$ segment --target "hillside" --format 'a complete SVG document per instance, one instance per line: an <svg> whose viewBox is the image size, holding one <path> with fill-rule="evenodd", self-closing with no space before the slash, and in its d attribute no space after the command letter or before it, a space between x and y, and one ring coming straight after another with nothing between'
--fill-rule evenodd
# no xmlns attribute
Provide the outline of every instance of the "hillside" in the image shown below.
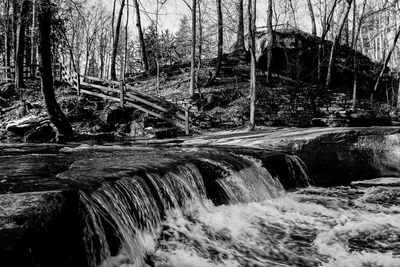
<svg viewBox="0 0 400 267"><path fill-rule="evenodd" d="M392 125L397 119L394 107L394 90L390 91L392 95L380 96L375 102L368 99L372 78L376 75L379 65L359 53L355 56L361 63L360 73L371 79L362 79L357 110L351 112L352 85L349 68L345 66L354 51L344 46L340 47L334 74L334 86L328 90L323 90L317 87L311 78L316 65L310 61L310 55L314 55L318 40L302 32L279 32L274 54L274 71L272 84L267 85L262 71L263 57L260 58L257 85L257 101L256 122L257 126L298 127L323 126L355 126ZM248 89L249 85L249 66L246 55L232 53L224 56L221 76L214 81L211 86L199 88L193 100L189 98L190 69L187 63L168 66L161 68L160 89L156 90L156 76L131 78L127 82L138 91L162 97L179 105L187 102L191 102L191 122L193 134L221 129L245 128L248 121L249 113ZM57 99L76 132L78 140L94 139L99 140L129 140L137 138L166 137L174 136L180 133L164 125L160 125L148 116L131 108L120 109L110 103L91 97L77 97L75 92L66 84L57 84ZM24 106L11 84L2 84L0 90L2 105L0 121L0 141L52 141L52 131L47 120L38 81L29 82L23 96ZM204 61L198 76L198 84L204 83L212 72L215 64L214 60ZM22 129L10 129L10 123L22 118ZM290 68L291 59L296 59L296 69ZM282 63L282 50L285 50L287 61ZM383 83L387 87L389 82Z"/></svg>

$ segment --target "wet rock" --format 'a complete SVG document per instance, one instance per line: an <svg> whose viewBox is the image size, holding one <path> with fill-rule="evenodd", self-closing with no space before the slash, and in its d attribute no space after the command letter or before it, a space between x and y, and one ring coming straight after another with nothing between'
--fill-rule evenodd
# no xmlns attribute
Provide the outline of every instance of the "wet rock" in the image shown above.
<svg viewBox="0 0 400 267"><path fill-rule="evenodd" d="M10 122L6 125L6 130L18 135L24 136L27 132L40 125L45 119L37 116L31 115L33 116L27 116L17 120Z"/></svg>
<svg viewBox="0 0 400 267"><path fill-rule="evenodd" d="M105 109L100 116L101 121L108 125L113 126L114 126L120 123L129 123L134 113L134 109L132 108L126 107L128 108L122 108L114 105L110 105L105 108Z"/></svg>
<svg viewBox="0 0 400 267"><path fill-rule="evenodd" d="M3 208L0 213L0 255L2 266L54 266L55 261L57 266L86 266L86 257L79 252L83 247L82 237L79 232L77 220L78 210L76 203L77 195L68 192L54 191L49 192L42 192L0 195L0 206Z"/></svg>
<svg viewBox="0 0 400 267"><path fill-rule="evenodd" d="M133 121L130 126L130 136L133 137L144 137L146 135L146 131L144 125L144 123L140 122Z"/></svg>
<svg viewBox="0 0 400 267"><path fill-rule="evenodd" d="M392 125L392 120L389 114L390 113L385 113L375 110L348 110L348 111L337 113L337 117L348 120L348 126L354 127L377 126L388 126Z"/></svg>
<svg viewBox="0 0 400 267"><path fill-rule="evenodd" d="M382 178L378 178L370 180L356 181L352 182L352 185L355 186L367 187L380 186L387 186L385 187L391 186L396 187L400 187L400 177L380 177Z"/></svg>
<svg viewBox="0 0 400 267"><path fill-rule="evenodd" d="M0 98L7 99L8 99L16 95L16 92L14 84L10 83L8 83L1 86L0 87Z"/></svg>
<svg viewBox="0 0 400 267"><path fill-rule="evenodd" d="M51 124L50 121L46 120L42 122L37 126L26 133L24 137L24 141L27 142L45 142L45 143L54 141L56 138L57 134L55 130Z"/></svg>
<svg viewBox="0 0 400 267"><path fill-rule="evenodd" d="M314 127L348 127L349 125L349 121L345 119L327 118L313 118L311 121L311 125Z"/></svg>

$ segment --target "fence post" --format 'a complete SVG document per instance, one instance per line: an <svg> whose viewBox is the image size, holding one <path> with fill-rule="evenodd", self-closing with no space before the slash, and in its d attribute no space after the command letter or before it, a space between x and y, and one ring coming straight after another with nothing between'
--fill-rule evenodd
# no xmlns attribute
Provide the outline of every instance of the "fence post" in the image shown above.
<svg viewBox="0 0 400 267"><path fill-rule="evenodd" d="M81 88L80 79L80 74L78 73L76 73L77 77L77 94L79 97L81 93L81 89L80 86Z"/></svg>
<svg viewBox="0 0 400 267"><path fill-rule="evenodd" d="M121 108L124 108L124 85L123 81L120 81L119 88L120 86L120 102Z"/></svg>
<svg viewBox="0 0 400 267"><path fill-rule="evenodd" d="M190 108L189 104L186 104L185 107L185 134L188 135L190 134L190 128L189 124L190 122L189 118L190 116L189 112Z"/></svg>

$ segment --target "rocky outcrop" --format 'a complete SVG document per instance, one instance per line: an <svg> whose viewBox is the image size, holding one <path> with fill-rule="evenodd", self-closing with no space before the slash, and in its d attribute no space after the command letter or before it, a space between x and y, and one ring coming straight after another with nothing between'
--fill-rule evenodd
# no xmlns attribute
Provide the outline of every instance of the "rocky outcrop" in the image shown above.
<svg viewBox="0 0 400 267"><path fill-rule="evenodd" d="M275 30L275 42L273 50L272 68L274 72L290 78L296 83L311 83L315 84L317 77L319 45L323 42L321 38L294 28ZM340 45L336 50L335 64L333 69L332 86L342 92L345 93L352 88L354 79L354 55L357 65L359 66L358 73L359 78L358 83L358 97L365 97L369 96L382 66L374 62L366 56L345 45ZM259 32L257 35L257 45L260 51L260 55L258 64L260 69L265 69L266 65L266 53L264 52L266 39L266 32ZM322 77L326 75L330 52L332 45L330 41L324 41L325 53L324 64L322 70ZM388 74L385 79L388 85L395 77ZM379 90L377 91L381 93L382 100L386 100L385 90ZM385 83L382 83L382 89L384 89Z"/></svg>
<svg viewBox="0 0 400 267"><path fill-rule="evenodd" d="M13 83L6 83L8 84L1 85L0 88L0 98L7 99L8 99L16 95L16 92L15 87Z"/></svg>
<svg viewBox="0 0 400 267"><path fill-rule="evenodd" d="M56 135L56 131L48 118L31 115L8 123L6 126L6 130L14 134L19 136L23 136L25 142L49 142L54 141Z"/></svg>
<svg viewBox="0 0 400 267"><path fill-rule="evenodd" d="M353 181L374 179L378 177L400 177L400 127L366 127L364 128L319 128L301 129L297 128L285 129L271 128L252 133L240 132L227 132L204 137L185 142L188 144L218 145L225 146L230 145L277 150L295 154L305 163L316 185L323 186L348 185Z"/></svg>

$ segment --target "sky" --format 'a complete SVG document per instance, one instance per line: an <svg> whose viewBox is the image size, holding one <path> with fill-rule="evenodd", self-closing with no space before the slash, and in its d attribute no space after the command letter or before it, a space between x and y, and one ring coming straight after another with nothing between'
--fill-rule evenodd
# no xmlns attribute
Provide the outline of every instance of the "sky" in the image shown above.
<svg viewBox="0 0 400 267"><path fill-rule="evenodd" d="M167 0L166 3L159 12L159 27L162 31L167 29L173 32L177 31L179 27L179 20L185 15L191 16L191 11L183 0ZM142 26L146 27L150 25L150 18L154 20L155 18L156 4L156 0L141 0L142 5L141 10L147 12L142 12L141 16L142 22ZM266 1L262 0L257 1L257 26L265 26L266 24L265 16L267 7ZM135 12L132 0L129 0L130 4L130 13L132 18L130 21L130 26L132 34L136 34L135 24L136 18L132 16ZM306 16L298 15L297 19L299 24L298 26L303 29L306 29L310 27ZM93 1L101 1L112 10L113 4L113 0L90 0ZM215 10L215 0L204 0L208 5L212 5L211 8ZM304 10L304 6L300 4L298 5L299 10ZM191 0L185 0L190 4L191 4ZM229 10L234 15L235 11ZM297 1L298 3L302 3L304 1ZM126 9L124 13L126 15ZM246 6L245 11L246 13Z"/></svg>

